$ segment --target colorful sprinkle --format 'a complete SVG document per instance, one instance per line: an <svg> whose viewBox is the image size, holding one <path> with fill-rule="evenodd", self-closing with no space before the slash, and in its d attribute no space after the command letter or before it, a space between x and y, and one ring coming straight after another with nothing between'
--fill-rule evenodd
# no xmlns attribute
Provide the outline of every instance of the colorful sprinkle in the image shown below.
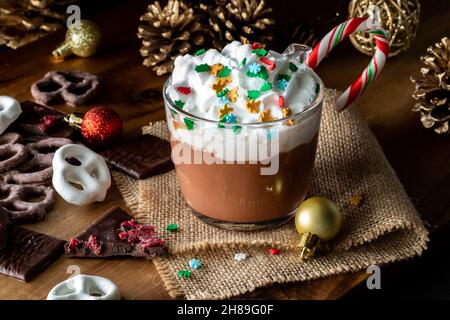
<svg viewBox="0 0 450 320"><path fill-rule="evenodd" d="M233 108L232 107L228 107L227 104L224 104L219 110L218 116L219 114L219 119L221 119L228 114L233 111Z"/></svg>
<svg viewBox="0 0 450 320"><path fill-rule="evenodd" d="M279 107L283 107L285 102L283 96L279 96L278 101L278 103Z"/></svg>
<svg viewBox="0 0 450 320"><path fill-rule="evenodd" d="M238 91L239 88L237 87L234 88L229 91L229 92L228 96L230 101L233 103L236 101L239 96Z"/></svg>
<svg viewBox="0 0 450 320"><path fill-rule="evenodd" d="M294 123L293 119L289 119L286 121L286 125L289 126L293 126L294 124Z"/></svg>
<svg viewBox="0 0 450 320"><path fill-rule="evenodd" d="M261 112L260 113L259 121L262 123L267 122L273 121L274 119L271 115L271 113L270 109L268 109Z"/></svg>
<svg viewBox="0 0 450 320"><path fill-rule="evenodd" d="M268 251L269 254L272 255L276 255L280 254L280 250L276 248L269 248Z"/></svg>
<svg viewBox="0 0 450 320"><path fill-rule="evenodd" d="M211 67L208 64L204 63L206 64L201 64L196 66L195 69L196 72L200 73L209 71Z"/></svg>
<svg viewBox="0 0 450 320"><path fill-rule="evenodd" d="M247 98L251 100L255 100L260 97L261 93L260 91L256 90L249 90L247 93Z"/></svg>
<svg viewBox="0 0 450 320"><path fill-rule="evenodd" d="M298 67L292 62L289 63L289 68L292 72L296 72L298 69Z"/></svg>
<svg viewBox="0 0 450 320"><path fill-rule="evenodd" d="M179 229L178 225L174 223L167 225L166 228L167 231L174 232L178 231Z"/></svg>
<svg viewBox="0 0 450 320"><path fill-rule="evenodd" d="M259 108L261 103L261 101L248 100L245 104L246 109L251 113L257 113L259 112Z"/></svg>
<svg viewBox="0 0 450 320"><path fill-rule="evenodd" d="M258 49L254 49L252 52L258 56L261 57L263 57L267 55L267 50L263 49L264 48L260 48Z"/></svg>
<svg viewBox="0 0 450 320"><path fill-rule="evenodd" d="M215 64L210 68L210 72L216 77L218 76L218 73L225 67L222 64L218 63L219 64Z"/></svg>
<svg viewBox="0 0 450 320"><path fill-rule="evenodd" d="M242 261L246 260L247 256L247 254L245 253L239 252L241 253L236 253L234 257L234 261L235 260L239 262L243 262Z"/></svg>
<svg viewBox="0 0 450 320"><path fill-rule="evenodd" d="M175 100L174 103L178 108L183 109L183 108L185 104L186 103L180 100Z"/></svg>
<svg viewBox="0 0 450 320"><path fill-rule="evenodd" d="M233 133L235 134L239 134L242 128L241 126L233 126Z"/></svg>
<svg viewBox="0 0 450 320"><path fill-rule="evenodd" d="M239 69L246 65L247 61L247 59L245 56L242 61L241 61L239 65Z"/></svg>
<svg viewBox="0 0 450 320"><path fill-rule="evenodd" d="M357 207L359 207L361 203L362 199L363 201L363 196L360 194L355 195L351 196L349 200L352 206Z"/></svg>
<svg viewBox="0 0 450 320"><path fill-rule="evenodd" d="M277 84L278 88L284 91L287 88L288 82L286 79L281 79L277 81Z"/></svg>
<svg viewBox="0 0 450 320"><path fill-rule="evenodd" d="M201 49L197 51L196 51L194 55L197 56L199 56L206 52L207 51L203 48Z"/></svg>
<svg viewBox="0 0 450 320"><path fill-rule="evenodd" d="M279 76L278 74L277 80L281 80L283 79L287 81L290 81L291 77L287 74L280 74Z"/></svg>
<svg viewBox="0 0 450 320"><path fill-rule="evenodd" d="M177 275L181 278L189 278L191 275L191 271L189 270L179 270L177 273Z"/></svg>
<svg viewBox="0 0 450 320"><path fill-rule="evenodd" d="M219 102L222 104L226 104L230 105L231 103L230 99L227 96L223 96L219 98Z"/></svg>
<svg viewBox="0 0 450 320"><path fill-rule="evenodd" d="M216 94L220 92L224 89L226 85L232 82L233 81L229 78L218 78L213 85L212 83L212 88L216 93Z"/></svg>
<svg viewBox="0 0 450 320"><path fill-rule="evenodd" d="M229 76L231 72L231 69L227 67L224 67L223 69L219 71L218 76L220 78L225 78Z"/></svg>
<svg viewBox="0 0 450 320"><path fill-rule="evenodd" d="M271 83L266 81L266 83L265 81L261 87L260 86L260 91L268 91L272 89L273 87L273 85Z"/></svg>
<svg viewBox="0 0 450 320"><path fill-rule="evenodd" d="M264 48L264 45L260 43L256 42L255 42L251 45L251 49L254 50Z"/></svg>
<svg viewBox="0 0 450 320"><path fill-rule="evenodd" d="M218 93L216 94L218 98L225 96L229 93L229 89L227 88L224 89Z"/></svg>
<svg viewBox="0 0 450 320"><path fill-rule="evenodd" d="M237 120L234 114L227 114L225 117L225 122L229 124L236 123L237 123Z"/></svg>
<svg viewBox="0 0 450 320"><path fill-rule="evenodd" d="M251 63L253 64L250 64L248 68L249 72L253 74L254 75L258 75L261 71L261 65L260 65L256 63Z"/></svg>
<svg viewBox="0 0 450 320"><path fill-rule="evenodd" d="M277 67L276 66L275 62L272 61L266 58L262 57L261 59L260 57L260 61L265 64L268 65L269 69L269 70L273 70Z"/></svg>
<svg viewBox="0 0 450 320"><path fill-rule="evenodd" d="M282 112L284 117L288 117L291 116L291 109L287 107L283 107L285 108L282 108Z"/></svg>
<svg viewBox="0 0 450 320"><path fill-rule="evenodd" d="M188 95L191 94L191 90L190 87L185 87L179 86L181 87L177 87L177 91L182 94L184 95Z"/></svg>
<svg viewBox="0 0 450 320"><path fill-rule="evenodd" d="M197 269L201 268L202 264L200 260L195 258L189 261L189 267L195 270L199 270Z"/></svg>
<svg viewBox="0 0 450 320"><path fill-rule="evenodd" d="M258 77L264 80L267 80L269 76L267 70L264 66L261 66L259 65L261 68L260 72L259 72L255 74L250 71L250 69L247 73L247 76L250 77Z"/></svg>
<svg viewBox="0 0 450 320"><path fill-rule="evenodd" d="M194 129L195 125L194 121L190 119L186 118L183 119L187 129L190 130Z"/></svg>

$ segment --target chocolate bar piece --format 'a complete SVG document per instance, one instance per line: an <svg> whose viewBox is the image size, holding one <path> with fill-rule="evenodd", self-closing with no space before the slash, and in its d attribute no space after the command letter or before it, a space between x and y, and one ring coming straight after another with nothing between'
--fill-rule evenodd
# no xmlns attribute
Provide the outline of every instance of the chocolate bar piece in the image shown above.
<svg viewBox="0 0 450 320"><path fill-rule="evenodd" d="M48 135L56 137L69 137L73 131L64 121L65 113L59 111L55 109L35 103L31 101L21 102L22 113L12 126L13 130L33 135L42 135L46 136Z"/></svg>
<svg viewBox="0 0 450 320"><path fill-rule="evenodd" d="M101 152L101 154L106 160L114 168L136 179L143 179L172 170L174 165L171 159L171 148L169 142L153 135L145 134L133 140L111 148L105 151Z"/></svg>
<svg viewBox="0 0 450 320"><path fill-rule="evenodd" d="M12 224L8 229L8 247L0 253L0 273L4 274L17 279L27 282L32 279L52 263L63 251L65 241L43 234L32 231Z"/></svg>
<svg viewBox="0 0 450 320"><path fill-rule="evenodd" d="M153 226L147 226L138 224L133 217L120 208L113 208L91 225L81 234L78 237L70 239L65 245L66 256L70 257L85 258L103 258L117 256L129 256L150 258L167 254L167 249L163 245L164 241L156 236L155 230Z"/></svg>
<svg viewBox="0 0 450 320"><path fill-rule="evenodd" d="M3 248L4 250L7 246L7 230L9 222L9 220L8 213L1 208L0 209L0 252Z"/></svg>

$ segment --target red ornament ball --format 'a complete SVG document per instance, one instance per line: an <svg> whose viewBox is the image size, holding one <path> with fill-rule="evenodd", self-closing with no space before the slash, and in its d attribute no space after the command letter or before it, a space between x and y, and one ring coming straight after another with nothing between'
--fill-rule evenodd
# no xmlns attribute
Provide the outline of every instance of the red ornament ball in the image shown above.
<svg viewBox="0 0 450 320"><path fill-rule="evenodd" d="M103 148L111 145L113 141L121 135L123 131L123 122L119 115L113 110L107 107L101 106L93 108L84 114L81 126L81 133L88 145L97 148Z"/></svg>

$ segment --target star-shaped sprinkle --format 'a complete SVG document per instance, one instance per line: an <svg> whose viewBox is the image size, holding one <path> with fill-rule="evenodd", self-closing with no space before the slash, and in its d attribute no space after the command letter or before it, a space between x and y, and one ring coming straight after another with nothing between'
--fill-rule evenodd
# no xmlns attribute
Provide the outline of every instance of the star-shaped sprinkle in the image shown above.
<svg viewBox="0 0 450 320"><path fill-rule="evenodd" d="M225 66L223 69L218 72L218 77L221 78L225 78L229 76L231 72L231 69Z"/></svg>
<svg viewBox="0 0 450 320"><path fill-rule="evenodd" d="M261 103L261 101L248 100L245 104L246 109L251 113L257 113L259 112L259 108Z"/></svg>
<svg viewBox="0 0 450 320"><path fill-rule="evenodd" d="M227 114L225 117L225 122L229 124L236 123L237 123L237 120L234 114Z"/></svg>
<svg viewBox="0 0 450 320"><path fill-rule="evenodd" d="M189 264L189 267L195 270L197 270L201 268L202 264L202 263L199 259L193 258L195 259L191 259L188 264Z"/></svg>
<svg viewBox="0 0 450 320"><path fill-rule="evenodd" d="M247 98L251 100L255 100L260 97L261 93L260 91L256 90L249 90L247 93Z"/></svg>
<svg viewBox="0 0 450 320"><path fill-rule="evenodd" d="M250 64L248 68L249 72L253 74L254 75L256 75L260 73L261 69L261 65L257 64L258 63L254 63Z"/></svg>
<svg viewBox="0 0 450 320"><path fill-rule="evenodd" d="M270 109L268 109L261 112L260 113L259 121L262 123L267 122L273 121L274 119L271 115L271 113Z"/></svg>
<svg viewBox="0 0 450 320"><path fill-rule="evenodd" d="M223 96L219 98L220 103L222 104L226 104L231 105L231 102L229 98L227 97L229 96Z"/></svg>
<svg viewBox="0 0 450 320"><path fill-rule="evenodd" d="M291 116L291 109L287 107L283 107L282 109L282 113L284 117L288 117Z"/></svg>
<svg viewBox="0 0 450 320"><path fill-rule="evenodd" d="M189 278L191 275L191 271L189 270L179 270L177 273L177 275L181 278Z"/></svg>
<svg viewBox="0 0 450 320"><path fill-rule="evenodd" d="M175 100L174 103L178 108L182 109L184 106L185 104L186 103L181 100Z"/></svg>
<svg viewBox="0 0 450 320"><path fill-rule="evenodd" d="M228 107L227 104L224 104L219 110L219 119L223 118L225 116L234 110L233 109L232 107Z"/></svg>
<svg viewBox="0 0 450 320"><path fill-rule="evenodd" d="M230 100L230 102L234 103L237 99L239 97L238 93L238 89L240 88L236 87L232 89L229 92L228 96Z"/></svg>
<svg viewBox="0 0 450 320"><path fill-rule="evenodd" d="M217 77L219 73L224 67L222 64L218 63L213 65L212 66L210 69L211 74L212 74L216 77Z"/></svg>
<svg viewBox="0 0 450 320"><path fill-rule="evenodd" d="M177 87L177 91L182 94L185 95L189 95L191 94L191 90L190 87L186 87L181 86Z"/></svg>
<svg viewBox="0 0 450 320"><path fill-rule="evenodd" d="M175 223L173 223L168 225L167 224L166 229L167 231L174 232L178 231L179 229L178 225Z"/></svg>
<svg viewBox="0 0 450 320"><path fill-rule="evenodd" d="M196 72L200 73L209 71L211 67L208 64L204 63L206 64L201 64L196 66L195 69Z"/></svg>
<svg viewBox="0 0 450 320"><path fill-rule="evenodd" d="M351 205L355 207L359 207L360 204L363 198L364 197L360 194L356 194L358 195L355 195L351 197L350 196L350 201Z"/></svg>
<svg viewBox="0 0 450 320"><path fill-rule="evenodd" d="M235 260L239 262L243 262L242 261L246 260L247 256L247 254L246 253L238 252L240 253L236 253L234 257L234 261Z"/></svg>
<svg viewBox="0 0 450 320"><path fill-rule="evenodd" d="M207 51L203 48L201 49L200 49L197 51L196 51L194 55L197 56L199 56L206 52Z"/></svg>
<svg viewBox="0 0 450 320"><path fill-rule="evenodd" d="M288 82L286 79L281 79L277 81L277 87L282 90L284 91L287 88Z"/></svg>
<svg viewBox="0 0 450 320"><path fill-rule="evenodd" d="M224 89L226 85L232 82L233 81L229 78L219 78L212 84L212 88L216 93L216 94L220 92Z"/></svg>

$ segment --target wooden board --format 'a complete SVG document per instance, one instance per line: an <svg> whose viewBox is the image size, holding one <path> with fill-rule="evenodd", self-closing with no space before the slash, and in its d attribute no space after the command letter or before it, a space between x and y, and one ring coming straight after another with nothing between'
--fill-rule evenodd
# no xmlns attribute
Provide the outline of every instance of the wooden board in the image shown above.
<svg viewBox="0 0 450 320"><path fill-rule="evenodd" d="M409 111L414 103L411 97L413 87L409 80L411 74L418 71L420 66L419 56L424 53L427 46L449 33L450 9L443 10L446 0L427 1L424 5L418 37L409 51L398 58L390 59L385 70L370 90L358 101L359 109L371 127L390 161L423 217L435 229L450 219L450 182L450 137L439 136L422 128L417 115ZM126 135L138 135L140 128L147 123L164 117L162 98L159 93L153 101L141 102L137 98L143 90L161 91L165 77L158 77L150 70L140 65L142 60L139 54L139 41L135 35L141 14L145 11L147 1L127 1L125 3L104 11L94 18L106 32L104 48L94 57L86 59L74 58L58 63L51 59L51 51L63 38L62 31L17 50L0 53L0 95L12 95L20 100L31 99L29 86L47 72L56 69L77 69L101 75L105 80L105 89L97 102L114 108L124 119ZM44 299L51 287L67 278L69 272L79 268L83 273L104 276L118 283L125 299L169 299L168 295L153 265L139 259L79 260L67 259L62 256L31 283L26 284L0 275L0 299ZM118 191L114 185L103 203L82 207L71 206L58 199L55 208L44 222L27 226L32 229L65 239L75 236L111 206L124 204ZM328 299L337 299L367 278L363 271L353 274L345 274L303 283L271 286L237 298ZM358 53L348 42L335 50L317 70L328 87L344 88L363 68L370 59ZM56 107L68 113L72 108L62 105ZM76 110L85 111L89 106Z"/></svg>

